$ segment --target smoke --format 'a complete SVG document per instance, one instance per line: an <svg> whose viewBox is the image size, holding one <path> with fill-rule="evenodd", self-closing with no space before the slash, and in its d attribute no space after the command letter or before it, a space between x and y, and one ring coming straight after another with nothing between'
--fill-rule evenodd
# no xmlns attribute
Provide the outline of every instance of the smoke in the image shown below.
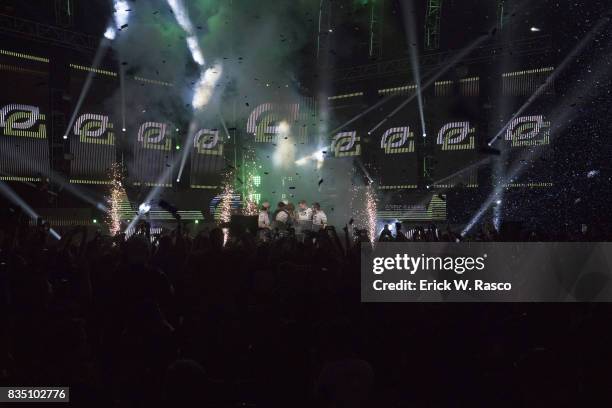
<svg viewBox="0 0 612 408"><path fill-rule="evenodd" d="M129 26L119 31L113 46L125 71L126 119L128 129L132 129L125 139L133 141L135 129L146 120L162 121L186 129L222 127L218 117L224 117L229 127L244 129L248 116L261 103L301 104L303 96L298 72L305 60L313 61L316 51L312 45L317 36L319 0L295 0L289 1L267 0L208 0L186 1L154 0L130 2ZM325 148L326 138L317 146L307 146L280 136L279 143L284 150L281 155L283 166L278 168L274 163L275 144L254 144L260 175L277 181L265 183L260 189L262 197L274 203L281 200L281 177L288 200L320 201L331 221L343 226L352 216L353 189L346 187L352 183L353 166L350 160L328 161L328 153L324 153L325 163L321 166L323 156L303 166L294 165L296 159L314 154ZM171 83L171 87L145 84L133 80L134 76ZM328 128L327 123L308 123L315 130ZM108 103L115 107L120 105L119 94ZM242 133L241 137L250 138L254 136ZM302 104L300 110L307 108Z"/></svg>
<svg viewBox="0 0 612 408"><path fill-rule="evenodd" d="M223 67L214 90L215 96L225 92L224 97L239 97L251 103L269 99L272 90L297 94L296 67L300 65L299 54L314 34L317 22L315 17L319 0L295 0L290 2L238 0L202 0L186 2L179 0L149 0L145 2L122 0L122 10L129 10L129 16L122 16L130 25L119 31L113 46L126 69L127 77L136 76L173 83L173 88L147 86L145 90L127 89L132 104L127 110L137 111L133 105L138 101L154 107L157 112L179 116L184 115L185 105L191 102L203 75L199 66L203 66L207 69ZM214 62L207 66L207 61Z"/></svg>
<svg viewBox="0 0 612 408"><path fill-rule="evenodd" d="M213 97L216 85L221 77L223 72L223 66L221 63L217 62L214 66L203 71L201 75L202 75L195 88L192 104L195 109L201 109L205 107Z"/></svg>

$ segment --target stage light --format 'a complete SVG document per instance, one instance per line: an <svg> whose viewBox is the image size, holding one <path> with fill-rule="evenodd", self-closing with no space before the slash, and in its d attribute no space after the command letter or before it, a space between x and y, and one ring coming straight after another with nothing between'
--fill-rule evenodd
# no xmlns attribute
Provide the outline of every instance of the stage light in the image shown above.
<svg viewBox="0 0 612 408"><path fill-rule="evenodd" d="M86 97L90 89L94 77L100 66L109 46L108 41L102 40L99 45L88 73L84 84L79 95L78 99L64 133L65 135L69 135L72 131L72 129Z"/></svg>
<svg viewBox="0 0 612 408"><path fill-rule="evenodd" d="M41 217L12 189L9 185L2 181L0 181L0 194L4 195L8 199L18 206L29 215L33 219L37 219ZM61 236L57 232L51 228L49 231L52 236L57 240L61 240Z"/></svg>
<svg viewBox="0 0 612 408"><path fill-rule="evenodd" d="M416 93L419 111L419 115L421 123L421 129L423 133L423 137L426 137L426 127L424 113L424 106L421 85L421 79L418 47L416 45L418 41L418 38L416 30L416 22L414 17L416 13L414 6L413 1L402 3L402 8L405 26L407 27L407 43L412 45L409 48L409 54L412 72L416 88Z"/></svg>
<svg viewBox="0 0 612 408"><path fill-rule="evenodd" d="M195 222L195 224L199 224L199 220L196 219Z"/></svg>
<svg viewBox="0 0 612 408"><path fill-rule="evenodd" d="M532 32L539 32L542 30L539 28L535 27L531 27L530 30Z"/></svg>
<svg viewBox="0 0 612 408"><path fill-rule="evenodd" d="M93 219L92 222L95 224L97 224L97 219Z"/></svg>
<svg viewBox="0 0 612 408"><path fill-rule="evenodd" d="M176 182L180 182L180 178L178 178L177 177Z"/></svg>
<svg viewBox="0 0 612 408"><path fill-rule="evenodd" d="M273 161L276 167L287 168L296 163L295 157L296 149L290 130L290 124L286 121L281 121L278 125L278 141L273 157Z"/></svg>
<svg viewBox="0 0 612 408"><path fill-rule="evenodd" d="M105 32L104 35L105 38L111 41L115 39L116 37L116 32L114 28L112 27L108 27Z"/></svg>
<svg viewBox="0 0 612 408"><path fill-rule="evenodd" d="M198 65L203 66L205 65L205 60L202 51L199 46L197 36L187 10L182 0L167 0L168 5L169 5L176 20L181 27L187 34L187 39L186 37L187 44L193 59Z"/></svg>
<svg viewBox="0 0 612 408"><path fill-rule="evenodd" d="M122 128L122 131L125 132L126 132L126 128Z"/></svg>
<svg viewBox="0 0 612 408"><path fill-rule="evenodd" d="M498 205L500 205L502 202L502 200L497 200L496 203Z"/></svg>
<svg viewBox="0 0 612 408"><path fill-rule="evenodd" d="M207 105L212 97L217 83L221 77L223 70L223 66L217 62L211 67L203 71L197 84L196 85L192 101L192 105L195 110L201 109Z"/></svg>
<svg viewBox="0 0 612 408"><path fill-rule="evenodd" d="M105 31L104 36L105 38L111 41L115 40L117 35L117 31L122 29L122 27L127 26L129 20L129 16L130 8L129 3L125 0L115 0L114 3L114 14L113 12L114 26L111 22Z"/></svg>
<svg viewBox="0 0 612 408"><path fill-rule="evenodd" d="M313 155L314 159L318 161L319 162L323 162L325 158L325 152L324 150L320 150Z"/></svg>
<svg viewBox="0 0 612 408"><path fill-rule="evenodd" d="M178 150L180 150L180 145L176 145L175 149Z"/></svg>
<svg viewBox="0 0 612 408"><path fill-rule="evenodd" d="M140 204L139 209L139 214L142 215L149 213L151 206L150 204L145 202L145 203Z"/></svg>
<svg viewBox="0 0 612 408"><path fill-rule="evenodd" d="M129 18L130 7L129 3L125 0L115 0L114 5L114 17L117 28L120 29L124 26L128 24Z"/></svg>
<svg viewBox="0 0 612 408"><path fill-rule="evenodd" d="M63 135L63 139L66 140L68 139L68 135L64 134L66 135Z"/></svg>

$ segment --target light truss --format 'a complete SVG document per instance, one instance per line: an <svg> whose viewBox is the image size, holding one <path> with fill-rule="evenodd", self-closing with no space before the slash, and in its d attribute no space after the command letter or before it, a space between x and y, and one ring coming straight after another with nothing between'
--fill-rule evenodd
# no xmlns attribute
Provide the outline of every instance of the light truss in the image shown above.
<svg viewBox="0 0 612 408"><path fill-rule="evenodd" d="M425 26L425 51L431 51L439 49L440 45L440 34L441 16L442 0L428 0L427 6Z"/></svg>
<svg viewBox="0 0 612 408"><path fill-rule="evenodd" d="M42 23L3 14L0 14L0 32L10 33L16 35L37 40L45 43L49 43L73 49L80 51L93 52L97 49L100 39L90 35L77 32Z"/></svg>

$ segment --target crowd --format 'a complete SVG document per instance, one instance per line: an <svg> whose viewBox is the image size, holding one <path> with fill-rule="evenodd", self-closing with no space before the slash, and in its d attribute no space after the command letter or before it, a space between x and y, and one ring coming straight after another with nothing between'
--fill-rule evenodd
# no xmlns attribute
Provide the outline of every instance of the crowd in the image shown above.
<svg viewBox="0 0 612 408"><path fill-rule="evenodd" d="M542 405L573 406L594 392L592 386L607 384L610 358L610 334L598 324L608 314L608 307L588 305L561 307L550 305L361 304L360 300L359 243L368 240L366 232L347 225L341 233L330 227L319 229L303 239L291 234L264 241L249 233L226 235L218 228L192 236L180 226L150 239L143 234L110 238L81 227L62 232L62 241L54 241L45 228L17 222L0 226L0 385L70 385L73 407L277 407L338 407L535 406ZM433 227L409 229L405 234L399 226L384 229L379 240L457 240L461 235ZM481 239L505 239L483 231Z"/></svg>

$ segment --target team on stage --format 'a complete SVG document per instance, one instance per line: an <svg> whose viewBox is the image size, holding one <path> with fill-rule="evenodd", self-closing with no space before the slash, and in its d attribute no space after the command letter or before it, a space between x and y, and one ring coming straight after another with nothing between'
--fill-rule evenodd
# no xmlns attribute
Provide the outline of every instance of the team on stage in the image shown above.
<svg viewBox="0 0 612 408"><path fill-rule="evenodd" d="M285 229L292 226L300 226L305 229L313 229L311 230L324 229L327 225L327 216L321 208L320 204L315 202L310 208L305 200L301 200L298 204L297 210L292 203L279 202L275 211L270 215L270 203L266 201L261 206L258 219L258 227L261 229Z"/></svg>

